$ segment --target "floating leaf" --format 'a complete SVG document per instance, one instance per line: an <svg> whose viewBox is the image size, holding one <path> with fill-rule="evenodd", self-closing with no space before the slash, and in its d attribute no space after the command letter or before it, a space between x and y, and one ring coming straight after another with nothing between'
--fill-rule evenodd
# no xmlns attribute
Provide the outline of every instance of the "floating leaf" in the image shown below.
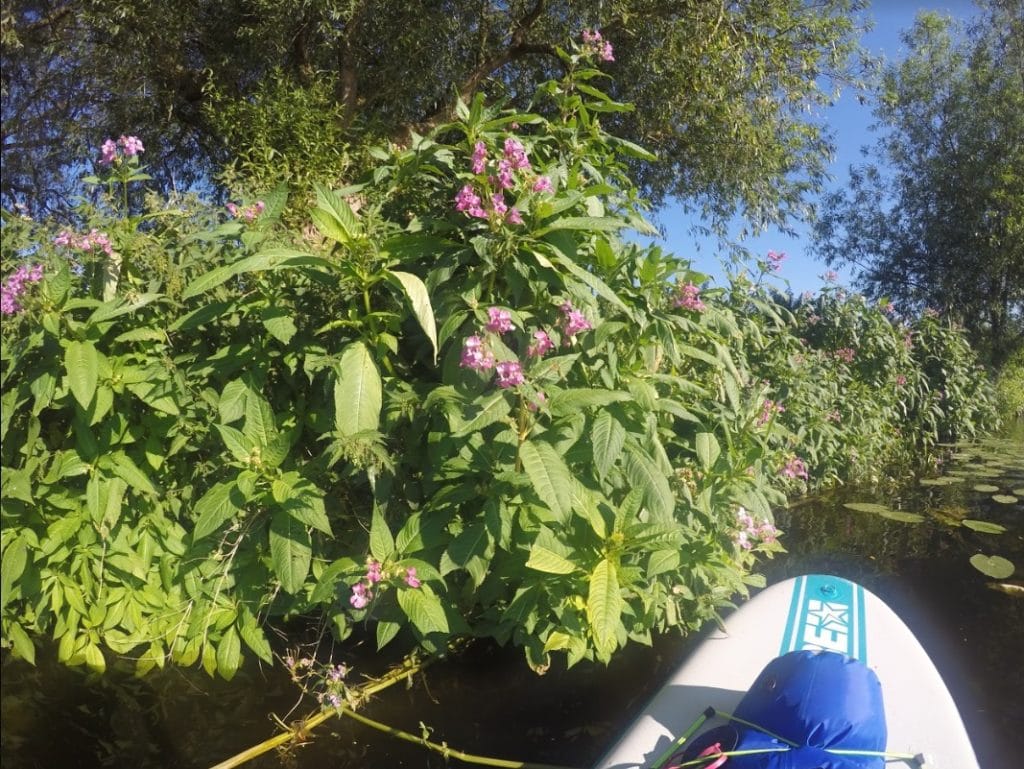
<svg viewBox="0 0 1024 769"><path fill-rule="evenodd" d="M951 481L946 476L941 478L924 478L920 480L920 485L931 486L943 486L950 485Z"/></svg>
<svg viewBox="0 0 1024 769"><path fill-rule="evenodd" d="M1016 488L1012 490L1012 494L1015 495L1020 496L1024 496L1024 487L1020 488Z"/></svg>
<svg viewBox="0 0 1024 769"><path fill-rule="evenodd" d="M975 491L986 493L996 492L999 491L999 487L994 485L981 483L983 484L977 484L972 487Z"/></svg>
<svg viewBox="0 0 1024 769"><path fill-rule="evenodd" d="M971 565L979 571L988 576L994 579L1004 579L1011 576L1015 570L1014 564L1010 561L999 556L988 556L980 553L973 555L970 559Z"/></svg>
<svg viewBox="0 0 1024 769"><path fill-rule="evenodd" d="M968 528L983 533L1001 534L1006 531L1004 526L986 521L970 519L965 519L960 523Z"/></svg>
<svg viewBox="0 0 1024 769"><path fill-rule="evenodd" d="M1018 502L1018 497L1012 495L998 494L992 495L992 500L998 503L1003 504L1012 504Z"/></svg>
<svg viewBox="0 0 1024 769"><path fill-rule="evenodd" d="M916 513L892 510L885 510L887 511L877 513L881 516L889 519L907 523L919 523L925 520L924 516Z"/></svg>
<svg viewBox="0 0 1024 769"><path fill-rule="evenodd" d="M863 502L851 502L844 504L844 507L860 512L863 512L879 514L890 510L887 506L875 503Z"/></svg>

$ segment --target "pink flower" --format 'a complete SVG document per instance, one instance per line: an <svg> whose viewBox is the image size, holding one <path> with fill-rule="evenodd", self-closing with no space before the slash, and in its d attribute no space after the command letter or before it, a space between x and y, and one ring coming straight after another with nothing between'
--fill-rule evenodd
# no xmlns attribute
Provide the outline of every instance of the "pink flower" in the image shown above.
<svg viewBox="0 0 1024 769"><path fill-rule="evenodd" d="M899 374L896 378L896 385L900 387L904 386L908 380L905 375Z"/></svg>
<svg viewBox="0 0 1024 769"><path fill-rule="evenodd" d="M523 220L521 215L517 208L514 207L510 208L506 217L506 221L511 224L515 225L519 225L523 224Z"/></svg>
<svg viewBox="0 0 1024 769"><path fill-rule="evenodd" d="M798 457L792 457L786 464L780 472L783 477L792 478L799 478L808 479L807 467L803 460Z"/></svg>
<svg viewBox="0 0 1024 769"><path fill-rule="evenodd" d="M232 217L237 217L239 214L239 209L237 205L232 202L229 202L224 206Z"/></svg>
<svg viewBox="0 0 1024 769"><path fill-rule="evenodd" d="M613 47L609 41L604 41L598 53L599 59L606 62L611 62L615 61Z"/></svg>
<svg viewBox="0 0 1024 769"><path fill-rule="evenodd" d="M588 320L578 311L574 309L570 302L565 302L560 308L564 314L565 330L566 337L574 337L578 334L591 329L592 327Z"/></svg>
<svg viewBox="0 0 1024 769"><path fill-rule="evenodd" d="M513 330L514 326L511 319L510 313L506 310L495 307L488 308L489 322L485 325L485 329L493 333L501 334Z"/></svg>
<svg viewBox="0 0 1024 769"><path fill-rule="evenodd" d="M543 330L535 330L532 335L534 340L528 348L527 353L528 357L541 357L548 352L554 349L554 344L547 333Z"/></svg>
<svg viewBox="0 0 1024 769"><path fill-rule="evenodd" d="M27 289L27 284L39 282L42 277L42 266L38 264L30 268L23 265L10 275L0 289L0 314L11 315L18 313L23 309L18 299Z"/></svg>
<svg viewBox="0 0 1024 769"><path fill-rule="evenodd" d="M762 426L766 424L772 419L775 414L783 413L785 411L784 407L771 400L766 400L763 405L761 413L755 421L755 426Z"/></svg>
<svg viewBox="0 0 1024 769"><path fill-rule="evenodd" d="M478 218L487 218L487 213L483 210L480 197L475 192L471 185L465 185L456 196L455 201L455 207L457 211L466 213L471 216Z"/></svg>
<svg viewBox="0 0 1024 769"><path fill-rule="evenodd" d="M141 140L134 136L126 136L122 135L117 142L123 148L125 156L132 157L144 152L144 148Z"/></svg>
<svg viewBox="0 0 1024 769"><path fill-rule="evenodd" d="M411 588L419 588L421 585L421 581L416 577L417 571L415 567L409 567L406 569L405 582Z"/></svg>
<svg viewBox="0 0 1024 769"><path fill-rule="evenodd" d="M485 348L483 340L478 335L473 335L465 339L460 364L461 367L482 371L488 370L494 366L495 359L492 353Z"/></svg>
<svg viewBox="0 0 1024 769"><path fill-rule="evenodd" d="M702 312L706 309L706 305L699 299L699 295L700 289L691 282L683 286L678 287L677 295L673 303L674 306L693 311Z"/></svg>
<svg viewBox="0 0 1024 769"><path fill-rule="evenodd" d="M527 403L527 407L531 412L535 412L545 405L547 399L545 393L541 391L538 391L534 400Z"/></svg>
<svg viewBox="0 0 1024 769"><path fill-rule="evenodd" d="M767 253L767 257L770 267L773 271L778 271L781 267L782 262L785 260L786 256L785 252L777 252L770 249Z"/></svg>
<svg viewBox="0 0 1024 769"><path fill-rule="evenodd" d="M502 193L497 193L492 195L491 202L495 214L502 217L508 211L508 207L505 201Z"/></svg>
<svg viewBox="0 0 1024 769"><path fill-rule="evenodd" d="M365 608L373 598L373 592L361 581L351 587L352 594L349 600L352 606L357 609Z"/></svg>
<svg viewBox="0 0 1024 769"><path fill-rule="evenodd" d="M111 165L117 157L117 145L113 139L107 139L101 146L101 156L98 162L103 165Z"/></svg>
<svg viewBox="0 0 1024 769"><path fill-rule="evenodd" d="M834 271L829 270L822 276L825 282L832 283L836 282L838 278L838 273Z"/></svg>
<svg viewBox="0 0 1024 769"><path fill-rule="evenodd" d="M513 137L507 137L504 143L504 157L509 163L511 168L517 170L530 168L530 164L524 147L518 140Z"/></svg>
<svg viewBox="0 0 1024 769"><path fill-rule="evenodd" d="M513 168L509 160L502 159L498 165L498 176L495 181L492 176L491 183L496 184L503 189L511 189L514 187Z"/></svg>
<svg viewBox="0 0 1024 769"><path fill-rule="evenodd" d="M834 352L834 357L847 363L852 363L855 357L855 351L850 348L840 348Z"/></svg>
<svg viewBox="0 0 1024 769"><path fill-rule="evenodd" d="M382 578L381 563L375 559L373 559L368 563L367 572L365 577L368 582L372 585L380 582Z"/></svg>
<svg viewBox="0 0 1024 769"><path fill-rule="evenodd" d="M525 380L519 361L503 361L496 365L497 384L501 388L506 389L523 384Z"/></svg>
<svg viewBox="0 0 1024 769"><path fill-rule="evenodd" d="M536 193L545 192L553 192L553 187L550 178L546 176L539 176L534 182L532 186L532 191Z"/></svg>
<svg viewBox="0 0 1024 769"><path fill-rule="evenodd" d="M475 145L472 157L471 171L475 174L482 174L485 168L487 153L486 145L482 141L478 141Z"/></svg>

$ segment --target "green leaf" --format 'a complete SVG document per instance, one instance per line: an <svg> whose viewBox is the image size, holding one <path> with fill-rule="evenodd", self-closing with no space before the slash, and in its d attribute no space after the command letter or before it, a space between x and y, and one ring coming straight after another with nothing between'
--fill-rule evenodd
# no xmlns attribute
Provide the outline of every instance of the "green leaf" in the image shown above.
<svg viewBox="0 0 1024 769"><path fill-rule="evenodd" d="M318 225L323 221L327 222L329 231L324 234L341 243L347 243L360 234L361 229L357 218L349 205L340 194L331 190L320 184L314 183L318 206L314 210L320 212L320 216L315 220Z"/></svg>
<svg viewBox="0 0 1024 769"><path fill-rule="evenodd" d="M252 441L248 438L239 430L227 425L219 424L215 424L214 426L220 435L226 446L233 456L239 461L245 463L249 462L253 453L254 446Z"/></svg>
<svg viewBox="0 0 1024 769"><path fill-rule="evenodd" d="M87 325L93 325L134 311L158 299L163 298L163 294L155 293L146 293L135 296L131 301L125 299L106 302L96 309L86 322Z"/></svg>
<svg viewBox="0 0 1024 769"><path fill-rule="evenodd" d="M382 383L377 367L367 347L361 342L356 342L347 346L336 369L337 379L334 389L335 417L335 428L343 435L349 435L368 430L374 430L378 428L382 403Z"/></svg>
<svg viewBox="0 0 1024 769"><path fill-rule="evenodd" d="M628 446L625 467L626 474L634 488L639 489L643 496L644 505L656 517L663 518L671 516L674 512L676 501L665 474L660 471L654 461L638 448Z"/></svg>
<svg viewBox="0 0 1024 769"><path fill-rule="evenodd" d="M373 511L370 532L370 550L373 557L383 563L395 553L395 540L380 508L375 505Z"/></svg>
<svg viewBox="0 0 1024 769"><path fill-rule="evenodd" d="M569 574L576 571L577 567L573 562L549 549L540 545L534 544L530 550L530 556L526 563L527 567L541 572L553 574Z"/></svg>
<svg viewBox="0 0 1024 769"><path fill-rule="evenodd" d="M410 273L391 270L386 274L394 279L402 289L409 300L414 315L431 343L434 363L437 364L438 346L437 331L435 319L429 295L426 286L420 278Z"/></svg>
<svg viewBox="0 0 1024 769"><path fill-rule="evenodd" d="M615 564L610 559L604 559L598 563L590 577L586 612L588 621L594 641L595 648L601 658L608 658L614 650L617 644L616 638L622 610L622 604Z"/></svg>
<svg viewBox="0 0 1024 769"><path fill-rule="evenodd" d="M218 409L222 422L226 424L233 422L241 418L245 413L245 403L249 390L246 384L240 380L234 380L226 385L220 396L218 403Z"/></svg>
<svg viewBox="0 0 1024 769"><path fill-rule="evenodd" d="M596 232L601 231L616 231L625 227L626 223L619 219L610 217L563 217L534 232L535 236L540 237L549 232L561 230L576 230Z"/></svg>
<svg viewBox="0 0 1024 769"><path fill-rule="evenodd" d="M550 444L543 442L536 443L527 440L520 445L519 454L524 469L534 489L543 502L558 516L563 519L571 514L572 500L571 474L562 457Z"/></svg>
<svg viewBox="0 0 1024 769"><path fill-rule="evenodd" d="M604 478L621 454L626 435L625 427L608 411L601 411L595 419L591 431L591 447L595 470L600 478Z"/></svg>
<svg viewBox="0 0 1024 769"><path fill-rule="evenodd" d="M401 628L401 624L396 622L383 620L378 622L376 630L377 647L378 651L388 644L398 633Z"/></svg>
<svg viewBox="0 0 1024 769"><path fill-rule="evenodd" d="M182 293L182 300L196 296L212 289L241 274L307 266L316 267L326 270L332 269L332 264L328 260L308 255L302 252L282 247L273 247L265 250L255 255L241 259L237 262L212 269L197 278Z"/></svg>
<svg viewBox="0 0 1024 769"><path fill-rule="evenodd" d="M412 588L398 587L398 603L404 613L421 634L426 635L435 632L447 633L450 629L440 600L427 585L423 585L419 588Z"/></svg>
<svg viewBox="0 0 1024 769"><path fill-rule="evenodd" d="M8 628L8 632L12 647L17 656L25 660L30 664L35 665L35 650L34 645L26 632L18 622L12 622Z"/></svg>
<svg viewBox="0 0 1024 769"><path fill-rule="evenodd" d="M258 446L265 447L276 437L277 433L274 415L269 403L263 397L251 391L245 399L245 421L242 432L251 441Z"/></svg>
<svg viewBox="0 0 1024 769"><path fill-rule="evenodd" d="M999 556L988 556L980 553L973 555L970 559L971 565L979 571L988 576L994 579L1004 579L1012 576L1015 570L1015 566L1011 561Z"/></svg>
<svg viewBox="0 0 1024 769"><path fill-rule="evenodd" d="M843 505L846 508L860 512L881 514L890 510L887 506L875 503L863 502L850 502Z"/></svg>
<svg viewBox="0 0 1024 769"><path fill-rule="evenodd" d="M141 492L157 496L158 491L145 473L123 452L118 451L111 455L112 464L111 471L127 483L130 488L137 492Z"/></svg>
<svg viewBox="0 0 1024 769"><path fill-rule="evenodd" d="M0 608L6 607L13 587L23 574L28 562L28 546L23 536L16 536L10 543L4 551L0 563Z"/></svg>
<svg viewBox="0 0 1024 769"><path fill-rule="evenodd" d="M289 311L283 307L273 306L267 306L261 312L261 321L267 332L284 344L288 344L297 331L297 326Z"/></svg>
<svg viewBox="0 0 1024 769"><path fill-rule="evenodd" d="M711 470L720 454L720 447L716 438L712 433L703 432L696 435L696 453L702 467L706 472Z"/></svg>
<svg viewBox="0 0 1024 769"><path fill-rule="evenodd" d="M234 627L229 627L217 644L216 659L217 672L227 681L232 680L241 665L241 646L239 637Z"/></svg>
<svg viewBox="0 0 1024 769"><path fill-rule="evenodd" d="M210 534L220 529L222 525L237 514L241 508L243 498L236 484L232 482L226 483L222 482L211 487L196 503L193 509L193 514L198 518L193 533L193 540L197 541Z"/></svg>
<svg viewBox="0 0 1024 769"><path fill-rule="evenodd" d="M628 308L611 287L594 274L582 268L567 256L560 254L556 258L557 262L570 273L598 295L620 309L629 312Z"/></svg>
<svg viewBox="0 0 1024 769"><path fill-rule="evenodd" d="M73 395L83 409L88 409L94 395L98 381L99 363L99 355L93 343L88 341L84 342L72 341L67 344L65 352L65 369L67 373L69 385Z"/></svg>
<svg viewBox="0 0 1024 769"><path fill-rule="evenodd" d="M995 494L990 498L994 501L1001 504L1015 504L1018 500L1017 496L1002 494Z"/></svg>
<svg viewBox="0 0 1024 769"><path fill-rule="evenodd" d="M274 572L280 580L282 588L289 594L296 594L302 589L310 568L312 557L312 545L310 535L306 526L284 510L278 510L272 516L269 537L271 561Z"/></svg>
<svg viewBox="0 0 1024 769"><path fill-rule="evenodd" d="M554 416L568 416L587 408L603 407L615 402L630 401L634 398L629 392L584 388L571 388L554 392L549 401L549 407Z"/></svg>
<svg viewBox="0 0 1024 769"><path fill-rule="evenodd" d="M273 653L264 631L259 625L256 618L244 603L240 608L236 625L241 638L252 651L261 659L269 664L273 664Z"/></svg>
<svg viewBox="0 0 1024 769"><path fill-rule="evenodd" d="M451 438L463 437L478 431L487 426L503 419L509 414L510 408L508 401L503 392L496 392L485 399L479 404L480 410L468 421L451 425Z"/></svg>
<svg viewBox="0 0 1024 769"><path fill-rule="evenodd" d="M961 522L962 525L975 531L983 533L1000 534L1007 530L1004 526L986 521L970 519L963 519Z"/></svg>

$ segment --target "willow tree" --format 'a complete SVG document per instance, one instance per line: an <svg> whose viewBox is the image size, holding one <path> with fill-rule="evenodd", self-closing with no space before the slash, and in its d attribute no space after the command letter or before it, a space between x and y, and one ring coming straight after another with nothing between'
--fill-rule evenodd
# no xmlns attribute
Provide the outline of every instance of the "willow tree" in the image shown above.
<svg viewBox="0 0 1024 769"><path fill-rule="evenodd" d="M922 14L903 39L909 53L904 61L888 66L875 94L875 114L883 136L870 151L870 162L852 169L850 186L827 197L817 229L819 251L829 262L853 265L867 294L889 297L908 310L941 309L967 328L975 345L997 366L1024 345L1024 5L1018 0L987 2L975 22L966 28L934 14Z"/></svg>
<svg viewBox="0 0 1024 769"><path fill-rule="evenodd" d="M165 187L210 180L212 170L230 165L261 180L272 172L296 178L344 179L360 166L360 150L369 143L427 129L448 117L457 96L483 87L492 97L522 102L538 82L559 72L556 50L588 28L599 29L614 46L611 95L638 108L608 128L659 153L659 163L637 163L634 173L655 201L671 194L721 220L740 212L757 223L785 222L802 212L806 195L820 184L830 142L813 115L830 100L832 86L858 77L858 15L864 0L764 0L757 2L654 0L513 0L506 2L471 0L175 0L3 0L3 202L53 208L63 204L68 168L110 134L130 133L146 138L147 160Z"/></svg>

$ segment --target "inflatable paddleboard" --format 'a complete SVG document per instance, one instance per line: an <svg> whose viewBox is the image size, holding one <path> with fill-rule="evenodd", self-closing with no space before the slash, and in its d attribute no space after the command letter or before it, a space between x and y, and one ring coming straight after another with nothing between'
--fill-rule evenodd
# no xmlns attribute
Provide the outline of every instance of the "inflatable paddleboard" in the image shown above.
<svg viewBox="0 0 1024 769"><path fill-rule="evenodd" d="M956 706L938 671L908 627L884 602L861 586L841 578L822 575L806 575L768 587L725 619L725 630L716 630L689 655L628 729L594 769L629 769L654 766L708 709L731 714L767 664L777 657L801 650L835 652L861 661L875 673L881 686L887 732L886 753L923 757L926 769L980 769ZM887 766L915 766L921 763L890 762Z"/></svg>

